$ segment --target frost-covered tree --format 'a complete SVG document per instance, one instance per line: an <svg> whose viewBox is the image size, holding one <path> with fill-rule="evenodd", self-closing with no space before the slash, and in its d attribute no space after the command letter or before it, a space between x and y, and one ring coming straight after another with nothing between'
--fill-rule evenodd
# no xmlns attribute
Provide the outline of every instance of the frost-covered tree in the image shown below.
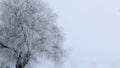
<svg viewBox="0 0 120 68"><path fill-rule="evenodd" d="M64 55L64 50L62 47L63 40L63 36L60 29L59 28L56 24L56 14L52 12L50 8L49 8L40 0L2 0L0 4L0 55L1 55L8 60L11 60L11 62L16 63L12 65L16 68L25 68L26 66L26 65L30 64L32 60L37 59L45 59L54 61L56 63L62 63L62 59Z"/></svg>

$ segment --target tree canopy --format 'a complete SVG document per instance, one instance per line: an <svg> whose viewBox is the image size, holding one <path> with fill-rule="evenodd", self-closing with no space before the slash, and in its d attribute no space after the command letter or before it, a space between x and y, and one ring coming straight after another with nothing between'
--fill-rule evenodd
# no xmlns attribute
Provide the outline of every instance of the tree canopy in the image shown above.
<svg viewBox="0 0 120 68"><path fill-rule="evenodd" d="M64 51L66 51L62 48L63 40L63 35L59 27L57 26L56 21L56 15L43 1L39 0L40 1L34 0L2 0L0 4L0 13L1 11L0 18L1 23L0 26L0 54L4 54L3 56L7 58L8 60L12 59L12 62L15 62L16 68L20 68L16 65L23 65L23 67L20 67L23 68L28 64L35 58L51 60L56 62L57 63L61 63L64 55Z"/></svg>

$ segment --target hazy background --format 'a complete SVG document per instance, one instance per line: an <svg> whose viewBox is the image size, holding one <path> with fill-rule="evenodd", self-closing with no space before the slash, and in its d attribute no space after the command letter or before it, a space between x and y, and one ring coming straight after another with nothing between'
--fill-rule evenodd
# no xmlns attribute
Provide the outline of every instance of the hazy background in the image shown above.
<svg viewBox="0 0 120 68"><path fill-rule="evenodd" d="M115 68L116 65L120 66L120 0L45 0L50 6L50 7L54 9L54 10L58 15L58 21L59 25L63 27L66 35L65 43L63 44L67 47L65 48L71 48L72 50L71 55L70 53L70 58L66 63L66 67L64 68L95 68L113 68L111 67ZM94 66L97 65L97 67ZM47 68L46 66L45 68Z"/></svg>
<svg viewBox="0 0 120 68"><path fill-rule="evenodd" d="M62 26L65 33L65 42L64 44L66 48L71 48L71 52L69 56L66 60L64 68L120 68L120 0L45 0L43 1L47 2L50 7L53 8L54 12L56 12L58 15L58 25ZM36 68L55 68L49 63L44 63L40 65L39 64L35 64Z"/></svg>
<svg viewBox="0 0 120 68"><path fill-rule="evenodd" d="M58 15L58 25L62 26L65 33L65 38L66 36L65 42L64 44L66 48L71 48L71 52L65 63L65 64L64 68L120 68L120 0L43 0L48 3L51 8L53 8L54 12L56 12ZM36 68L53 68L53 66L49 63L44 63L40 65L39 64L35 64Z"/></svg>

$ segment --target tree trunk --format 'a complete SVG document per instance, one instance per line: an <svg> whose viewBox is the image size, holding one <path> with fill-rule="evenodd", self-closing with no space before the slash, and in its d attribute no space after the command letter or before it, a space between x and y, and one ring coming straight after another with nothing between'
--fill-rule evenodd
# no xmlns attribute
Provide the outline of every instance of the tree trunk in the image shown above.
<svg viewBox="0 0 120 68"><path fill-rule="evenodd" d="M19 56L16 60L16 68L25 68L26 64L27 65L30 58L30 54L28 53L23 57L21 57L21 53Z"/></svg>
<svg viewBox="0 0 120 68"><path fill-rule="evenodd" d="M16 63L16 68L25 68L25 67L27 64L29 60L28 59L24 59L24 60L19 58ZM22 62L22 60L23 60L23 61Z"/></svg>
<svg viewBox="0 0 120 68"><path fill-rule="evenodd" d="M16 68L23 68L26 67L21 64L16 64Z"/></svg>

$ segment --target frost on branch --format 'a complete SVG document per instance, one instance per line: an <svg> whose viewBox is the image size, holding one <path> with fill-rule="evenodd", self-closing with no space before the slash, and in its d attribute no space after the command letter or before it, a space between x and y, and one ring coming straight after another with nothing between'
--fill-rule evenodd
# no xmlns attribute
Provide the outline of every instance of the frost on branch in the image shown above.
<svg viewBox="0 0 120 68"><path fill-rule="evenodd" d="M54 61L58 63L61 63L64 55L64 50L62 47L63 40L63 36L60 29L59 28L56 24L56 14L52 12L52 10L45 5L41 0L39 2L36 0L2 0L2 2L0 4L0 13L1 11L0 20L1 21L0 28L0 54L4 54L4 56L8 59L12 59L13 63L15 60L16 64L16 68L19 68L19 64L23 66L23 68L32 60L36 58L47 59Z"/></svg>

